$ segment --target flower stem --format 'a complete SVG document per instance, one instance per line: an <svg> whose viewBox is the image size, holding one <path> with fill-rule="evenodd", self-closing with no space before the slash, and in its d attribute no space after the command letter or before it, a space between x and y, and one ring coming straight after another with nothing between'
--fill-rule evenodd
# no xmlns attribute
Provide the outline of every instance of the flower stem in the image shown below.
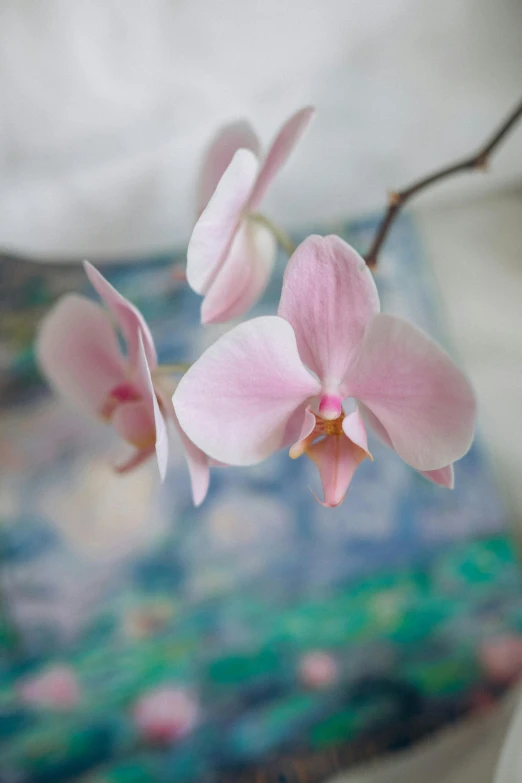
<svg viewBox="0 0 522 783"><path fill-rule="evenodd" d="M269 218L262 214L258 213L248 216L254 221L270 230L280 246L287 254L288 256L292 255L296 248L290 237L278 226L272 222Z"/></svg>
<svg viewBox="0 0 522 783"><path fill-rule="evenodd" d="M476 153L433 172L400 191L390 193L388 199L388 208L378 228L371 247L365 257L369 267L373 269L377 266L378 257L391 227L405 203L418 193L435 183L454 175L474 170L487 171L488 164L491 156L509 133L522 118L522 100L514 108L492 135Z"/></svg>

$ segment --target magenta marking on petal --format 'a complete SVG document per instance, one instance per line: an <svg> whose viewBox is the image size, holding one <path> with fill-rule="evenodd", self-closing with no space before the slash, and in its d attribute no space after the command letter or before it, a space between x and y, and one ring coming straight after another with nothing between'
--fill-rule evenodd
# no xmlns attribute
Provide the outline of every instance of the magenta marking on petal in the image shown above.
<svg viewBox="0 0 522 783"><path fill-rule="evenodd" d="M342 401L338 395L327 394L323 394L319 403L319 413L324 419L331 420L336 419L342 414Z"/></svg>
<svg viewBox="0 0 522 783"><path fill-rule="evenodd" d="M141 396L132 383L128 382L124 382L112 388L100 411L100 415L107 420L111 418L115 410L121 403L130 402L135 402L141 400Z"/></svg>
<svg viewBox="0 0 522 783"><path fill-rule="evenodd" d="M119 402L124 402L137 401L141 399L141 395L139 393L131 383L123 383L118 385L111 390L110 396Z"/></svg>

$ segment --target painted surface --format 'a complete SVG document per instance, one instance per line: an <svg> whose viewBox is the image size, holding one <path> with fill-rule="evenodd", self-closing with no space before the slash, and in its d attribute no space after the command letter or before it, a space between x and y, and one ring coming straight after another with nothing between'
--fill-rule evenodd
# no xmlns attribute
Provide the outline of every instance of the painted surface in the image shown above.
<svg viewBox="0 0 522 783"><path fill-rule="evenodd" d="M506 520L479 443L456 467L456 490L447 492L427 482L376 441L371 446L376 462L362 464L344 505L334 510L321 509L307 488L317 489L317 476L305 457L293 462L283 452L254 469L213 470L209 497L201 509L193 510L182 451L175 451L164 487L160 487L152 464L127 477L113 476L109 463L122 452L110 433L75 414L49 395L37 377L30 346L36 320L61 290L89 290L79 269L3 264L0 302L8 328L0 344L3 372L0 448L0 541L5 605L0 676L0 780L19 783L113 783L197 781L320 781L336 769L408 743L470 711L488 709L522 669L522 591L515 553L506 532ZM199 298L175 281L170 257L104 269L111 281L141 308L152 328L162 362L191 361L227 327L199 328ZM435 291L409 221L398 224L378 276L384 311L402 314L444 341ZM365 248L373 223L368 221L346 226L343 233L356 247ZM277 275L255 314L275 311L281 285Z"/></svg>

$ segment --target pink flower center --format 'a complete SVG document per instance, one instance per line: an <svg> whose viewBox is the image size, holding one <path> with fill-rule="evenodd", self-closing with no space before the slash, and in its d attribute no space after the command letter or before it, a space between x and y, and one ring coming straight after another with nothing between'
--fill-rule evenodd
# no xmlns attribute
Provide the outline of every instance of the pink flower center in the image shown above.
<svg viewBox="0 0 522 783"><path fill-rule="evenodd" d="M341 411L340 415L335 419L331 420L319 419L316 420L316 426L314 430L315 438L322 434L329 436L336 436L343 435L344 433L342 424L345 417L345 413Z"/></svg>
<svg viewBox="0 0 522 783"><path fill-rule="evenodd" d="M317 416L315 426L312 432L304 439L295 443L290 449L289 455L292 459L296 459L306 452L310 446L318 440L328 436L344 436L343 423L345 415L342 409L340 414L337 418L330 420L324 419Z"/></svg>
<svg viewBox="0 0 522 783"><path fill-rule="evenodd" d="M130 382L125 382L120 384L119 384L112 389L103 405L100 414L106 420L110 420L114 412L119 405L128 402L139 402L142 398L140 394Z"/></svg>
<svg viewBox="0 0 522 783"><path fill-rule="evenodd" d="M156 430L153 412L138 389L129 380L117 385L111 390L104 403L100 412L103 419L111 424L121 437L140 451L147 451L154 447L156 440ZM157 400L162 409L161 399Z"/></svg>

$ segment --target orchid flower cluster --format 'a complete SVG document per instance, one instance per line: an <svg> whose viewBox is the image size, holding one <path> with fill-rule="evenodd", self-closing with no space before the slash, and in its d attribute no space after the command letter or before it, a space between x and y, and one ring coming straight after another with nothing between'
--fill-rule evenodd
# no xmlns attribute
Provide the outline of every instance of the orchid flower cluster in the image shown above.
<svg viewBox="0 0 522 783"><path fill-rule="evenodd" d="M285 448L293 460L305 454L317 465L323 487L323 506L336 507L343 501L358 465L370 455L367 428L430 481L444 487L453 487L453 464L471 448L475 418L475 398L468 380L441 347L415 326L395 316L381 313L376 281L362 257L340 237L310 235L290 256L285 272L277 315L259 316L233 327L206 350L181 378L172 398L164 387L152 335L141 313L86 261L85 272L110 313L89 299L72 293L61 298L41 324L36 350L43 371L56 389L96 417L108 423L135 451L116 471L129 471L155 455L162 480L166 476L170 430L177 430L185 451L195 505L201 504L208 491L210 466L253 466ZM258 210L268 189L310 123L314 110L306 107L292 116L283 126L261 163L258 138L248 123L236 123L221 130L206 153L199 184L198 215L187 250L186 278L190 287L202 297L201 324L223 322L244 315L265 291L276 258L277 234ZM113 321L125 342L123 352Z"/></svg>

